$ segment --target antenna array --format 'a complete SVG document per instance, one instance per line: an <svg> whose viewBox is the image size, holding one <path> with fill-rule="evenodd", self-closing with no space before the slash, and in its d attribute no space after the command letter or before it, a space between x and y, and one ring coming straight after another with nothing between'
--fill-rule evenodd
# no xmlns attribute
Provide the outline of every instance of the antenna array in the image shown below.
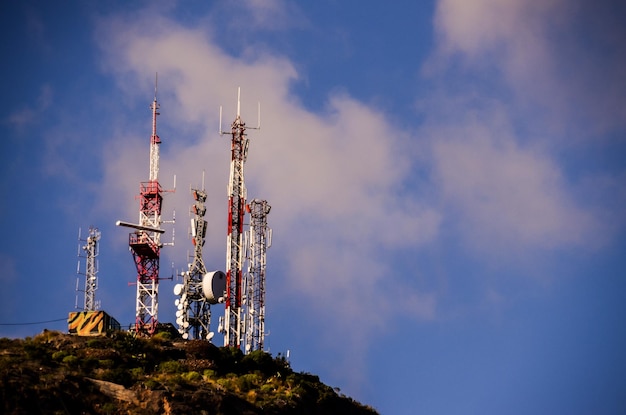
<svg viewBox="0 0 626 415"><path fill-rule="evenodd" d="M230 173L228 189L228 214L226 268L226 289L224 318L220 322L220 330L224 335L224 346L241 348L243 323L242 319L243 283L243 263L244 257L243 234L246 194L244 175L244 166L247 156L249 141L246 135L246 125L241 118L240 89L239 87L237 102L237 114L230 131L221 131L221 118L220 119L220 134L228 134L232 135L231 144L231 156Z"/></svg>
<svg viewBox="0 0 626 415"><path fill-rule="evenodd" d="M191 221L191 233L194 250L192 261L188 266L188 270L182 273L183 283L174 285L174 294L180 297L175 302L177 309L176 314L179 331L183 338L204 339L211 341L214 335L210 330L211 314L210 305L223 301L223 293L225 289L225 276L223 272L219 271L208 273L203 260L202 251L204 245L207 228L207 221L203 219L206 212L205 202L208 195L205 190L190 189L195 202L190 209L193 214Z"/></svg>

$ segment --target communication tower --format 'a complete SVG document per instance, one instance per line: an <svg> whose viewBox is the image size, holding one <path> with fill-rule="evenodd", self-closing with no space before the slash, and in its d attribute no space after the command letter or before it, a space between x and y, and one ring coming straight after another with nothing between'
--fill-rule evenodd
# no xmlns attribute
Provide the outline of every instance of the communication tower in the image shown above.
<svg viewBox="0 0 626 415"><path fill-rule="evenodd" d="M210 305L225 301L223 297L225 291L226 277L222 271L207 272L203 259L202 251L207 229L207 221L203 219L206 212L205 202L208 194L204 189L190 189L195 202L191 208L192 217L191 222L191 235L194 248L193 258L186 271L182 273L183 283L174 285L174 294L180 297L175 300L177 323L179 327L179 332L184 339L205 339L211 341L215 333L210 331L211 313Z"/></svg>
<svg viewBox="0 0 626 415"><path fill-rule="evenodd" d="M244 353L257 350L263 350L265 333L265 290L266 268L266 251L271 245L272 231L267 224L267 216L270 211L271 207L266 200L253 199L246 208L250 216L250 223L249 230L246 234L248 245L247 253L248 269L244 282L245 302L245 322Z"/></svg>
<svg viewBox="0 0 626 415"><path fill-rule="evenodd" d="M135 224L121 221L117 221L116 225L134 228L136 231L129 233L129 248L132 253L137 272L136 311L136 319L134 329L138 335L151 335L155 332L158 321L158 295L160 251L164 245L173 245L173 243L161 243L161 235L166 231L160 228L163 221L161 215L162 209L163 193L167 191L162 188L158 180L159 166L159 150L161 142L156 129L156 121L160 107L157 101L157 86L155 81L155 92L154 99L150 107L152 111L152 134L150 140L150 168L149 181L140 183L140 193L138 197L140 206L139 211L139 223Z"/></svg>
<svg viewBox="0 0 626 415"><path fill-rule="evenodd" d="M84 293L83 311L95 311L100 308L100 304L95 299L95 294L98 287L97 272L98 274L98 264L97 257L99 254L99 241L102 233L95 227L90 227L88 235L86 239L81 239L79 228L79 241L82 242L79 246L79 252L78 257L85 259L85 270L83 274L80 269L80 260L78 261L77 270L77 274L85 276L84 290L79 289L79 278L77 278L76 287L76 291ZM75 306L78 310L78 295L77 293ZM84 251L84 257L80 251Z"/></svg>
<svg viewBox="0 0 626 415"><path fill-rule="evenodd" d="M220 322L220 330L224 335L224 345L240 348L243 323L241 319L241 312L243 292L242 286L243 252L243 230L246 195L244 176L244 166L247 156L249 141L246 135L246 124L241 120L240 89L238 89L237 110L237 115L231 126L231 131L221 131L221 107L219 134L231 134L231 156L230 173L228 189L228 218L226 264L226 287L225 310L224 318ZM260 109L259 112L259 126L253 129L260 129Z"/></svg>

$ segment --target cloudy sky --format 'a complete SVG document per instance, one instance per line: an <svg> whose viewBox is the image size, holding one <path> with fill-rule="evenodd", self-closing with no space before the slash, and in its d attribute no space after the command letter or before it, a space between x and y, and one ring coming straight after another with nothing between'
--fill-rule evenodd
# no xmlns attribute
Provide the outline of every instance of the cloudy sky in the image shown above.
<svg viewBox="0 0 626 415"><path fill-rule="evenodd" d="M188 236L189 186L199 186L205 173L209 228L204 260L211 269L225 269L229 136L219 136L219 105L223 105L225 126L235 117L237 88L241 87L243 120L254 126L261 102L261 130L249 132L250 148L245 170L249 198L266 198L273 208L267 219L275 234L268 254L267 309L268 347L273 354L290 350L293 369L318 374L322 380L385 414L613 414L626 412L626 324L626 214L626 7L616 1L554 0L531 3L523 0L348 1L301 2L244 0L238 2L216 1L97 2L4 2L0 8L1 52L0 103L0 337L25 337L48 329L66 330L64 319L75 307L78 228L98 227L101 232L98 301L125 326L134 321L136 272L127 246L129 231L114 227L116 219L138 222L138 184L149 179L150 104L158 71L159 135L162 140L159 178L164 187L177 189L164 197L164 219L177 215L163 239L170 240L175 229L175 246L163 249L161 275L168 278L185 268L192 247ZM159 320L174 322L173 280L160 283ZM214 322L224 310L213 306Z"/></svg>

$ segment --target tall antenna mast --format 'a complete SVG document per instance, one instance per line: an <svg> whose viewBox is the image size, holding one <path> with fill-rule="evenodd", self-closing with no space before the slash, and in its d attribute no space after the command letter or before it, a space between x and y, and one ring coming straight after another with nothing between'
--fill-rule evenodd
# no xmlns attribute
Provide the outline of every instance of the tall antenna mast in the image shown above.
<svg viewBox="0 0 626 415"><path fill-rule="evenodd" d="M271 207L266 200L253 199L246 208L250 215L250 225L249 230L246 234L248 242L247 256L248 262L248 271L244 280L245 303L245 324L244 353L257 350L263 350L265 333L265 291L266 269L266 251L271 245L272 231L267 224L267 216L270 211Z"/></svg>
<svg viewBox="0 0 626 415"><path fill-rule="evenodd" d="M150 144L150 172L149 181L158 183L159 163L159 149L161 141L157 133L156 123L158 115L161 115L158 111L160 107L157 101L157 91L158 73L155 77L155 89L153 102L150 107L152 111L152 132Z"/></svg>
<svg viewBox="0 0 626 415"><path fill-rule="evenodd" d="M132 228L136 230L129 234L129 246L132 253L137 272L136 317L134 330L140 335L152 335L156 331L158 320L158 292L160 257L160 250L164 245L161 241L161 234L165 232L160 226L164 222L161 217L163 196L163 190L158 180L159 166L159 149L161 141L157 133L156 122L160 106L157 100L157 78L155 78L155 92L154 99L150 107L152 111L152 134L150 140L150 169L149 182L140 182L140 193L138 197L140 202L139 215L139 223L135 224L119 221L115 224Z"/></svg>
<svg viewBox="0 0 626 415"><path fill-rule="evenodd" d="M83 275L85 276L84 291L78 289L78 277L77 280L77 291L83 291L84 295L83 311L96 311L100 305L95 298L95 294L98 287L98 282L97 278L98 268L97 256L99 255L99 241L102 233L96 228L90 226L88 236L85 240L81 240L79 229L79 241L84 242L82 249L84 252L84 257L80 253L81 248L79 245L79 256L85 259L85 271ZM80 260L77 269L77 273L81 275L80 268ZM77 300L76 308L78 308L78 295Z"/></svg>
<svg viewBox="0 0 626 415"><path fill-rule="evenodd" d="M221 108L220 112L220 134L228 134L232 135L231 146L231 154L230 175L228 189L228 216L227 239L226 268L226 287L225 310L224 318L220 323L221 332L224 333L224 345L239 348L241 344L242 325L241 314L243 291L242 283L243 255L243 230L246 195L244 176L244 165L247 155L249 141L246 135L246 126L241 117L240 88L238 88L237 109L237 115L231 126L231 131L221 131Z"/></svg>

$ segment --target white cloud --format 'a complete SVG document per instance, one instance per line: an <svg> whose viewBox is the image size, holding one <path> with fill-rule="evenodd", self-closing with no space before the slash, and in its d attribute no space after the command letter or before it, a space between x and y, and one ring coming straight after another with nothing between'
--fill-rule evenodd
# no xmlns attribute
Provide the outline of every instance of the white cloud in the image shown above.
<svg viewBox="0 0 626 415"><path fill-rule="evenodd" d="M533 140L527 140L525 145L515 133L501 104L495 104L479 110L456 108L458 120L441 125L438 121L425 128L423 133L429 136L433 147L433 172L435 176L435 184L441 191L441 197L452 217L457 220L467 247L483 255L487 253L510 260L525 252L576 246L593 247L593 237L598 235L601 227L591 211L581 208L572 194L572 187L563 176L561 168L540 146L532 144Z"/></svg>
<svg viewBox="0 0 626 415"><path fill-rule="evenodd" d="M623 23L624 11L616 2L604 1L595 2L552 0L540 2L529 2L521 0L481 0L469 2L461 0L441 0L437 2L434 22L437 45L436 51L426 68L431 75L437 69L450 69L451 59L459 58L465 70L486 74L489 82L504 81L527 116L541 122L544 130L566 137L569 142L583 136L596 141L599 134L616 128L622 130L626 127L625 115L626 83L622 74L626 66L626 51L621 40L626 34Z"/></svg>
<svg viewBox="0 0 626 415"><path fill-rule="evenodd" d="M428 120L421 131L432 143L434 176L447 212L457 215L448 221L457 222L467 246L481 254L504 255L506 261L532 251L577 247L594 248L605 243L607 226L619 216L616 209L610 213L580 184L589 180L580 164L563 156L597 148L619 136L625 127L624 106L615 104L626 97L626 84L613 68L625 68L626 56L614 37L623 31L615 18L606 18L613 9L603 2L591 8L578 1L553 0L542 2L483 0L468 2L457 0L439 0L434 15L436 42L432 58L425 64L425 74L442 85L420 103ZM597 58L593 64L588 64L589 52L584 51L579 36L599 48L614 52ZM592 17L594 13L602 13L605 28ZM603 138L597 134L608 130L614 133ZM573 177L570 172L579 170L579 174ZM623 172L612 170L619 176Z"/></svg>
<svg viewBox="0 0 626 415"><path fill-rule="evenodd" d="M305 19L296 6L283 0L245 0L243 8L244 15L236 21L243 23L242 26L252 27L254 29L279 30L298 25L303 23Z"/></svg>

